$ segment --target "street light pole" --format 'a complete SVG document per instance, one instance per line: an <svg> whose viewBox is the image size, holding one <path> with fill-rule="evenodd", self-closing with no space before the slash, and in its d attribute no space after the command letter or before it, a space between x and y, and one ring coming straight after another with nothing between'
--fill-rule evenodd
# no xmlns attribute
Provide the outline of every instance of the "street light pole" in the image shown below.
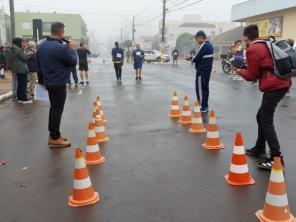
<svg viewBox="0 0 296 222"><path fill-rule="evenodd" d="M132 29L132 40L133 44L135 40L135 30L136 32L135 27L135 16L133 16Z"/></svg>
<svg viewBox="0 0 296 222"><path fill-rule="evenodd" d="M162 27L162 41L161 41L164 45L165 41L165 28L166 14L166 4L167 0L163 0L163 12Z"/></svg>
<svg viewBox="0 0 296 222"><path fill-rule="evenodd" d="M9 0L10 7L10 11L11 25L11 37L14 38L15 36L15 15L14 4L14 0Z"/></svg>

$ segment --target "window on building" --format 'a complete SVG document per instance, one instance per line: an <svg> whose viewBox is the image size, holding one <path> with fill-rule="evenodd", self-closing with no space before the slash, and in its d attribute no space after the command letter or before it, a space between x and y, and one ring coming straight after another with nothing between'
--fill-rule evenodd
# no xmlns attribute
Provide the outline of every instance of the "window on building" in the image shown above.
<svg viewBox="0 0 296 222"><path fill-rule="evenodd" d="M52 22L43 22L43 32L51 32L51 28Z"/></svg>
<svg viewBox="0 0 296 222"><path fill-rule="evenodd" d="M33 29L32 28L32 22L30 21L25 21L27 22L22 22L22 29L27 30Z"/></svg>

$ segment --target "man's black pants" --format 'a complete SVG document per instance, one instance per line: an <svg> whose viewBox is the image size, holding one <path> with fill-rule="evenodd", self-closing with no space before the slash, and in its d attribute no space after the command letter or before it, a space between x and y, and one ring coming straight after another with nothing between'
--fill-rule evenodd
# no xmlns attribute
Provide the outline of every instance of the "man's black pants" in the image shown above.
<svg viewBox="0 0 296 222"><path fill-rule="evenodd" d="M284 90L280 90L272 92L264 92L262 102L257 114L258 134L258 138L256 144L256 148L261 149L259 150L265 151L266 145L266 141L269 146L271 154L271 157L279 156L281 155L280 146L276 132L274 128L273 120L275 111L279 103L284 97L288 90L289 89L282 89Z"/></svg>
<svg viewBox="0 0 296 222"><path fill-rule="evenodd" d="M205 72L203 73L197 73L195 82L197 99L201 104L201 108L203 109L207 109L209 106L208 107L209 93L209 84L211 72Z"/></svg>
<svg viewBox="0 0 296 222"><path fill-rule="evenodd" d="M23 73L17 73L17 75L16 73L18 82L17 89L17 97L19 101L27 101L27 79L28 75Z"/></svg>
<svg viewBox="0 0 296 222"><path fill-rule="evenodd" d="M114 63L115 73L116 71L116 76L117 80L120 80L121 79L122 71L122 63Z"/></svg>
<svg viewBox="0 0 296 222"><path fill-rule="evenodd" d="M61 136L60 131L60 126L62 115L64 109L64 105L66 100L66 96L67 94L65 85L61 86L47 86L48 91L49 95L50 103L49 120L48 129L50 133L50 137L53 139L57 139Z"/></svg>

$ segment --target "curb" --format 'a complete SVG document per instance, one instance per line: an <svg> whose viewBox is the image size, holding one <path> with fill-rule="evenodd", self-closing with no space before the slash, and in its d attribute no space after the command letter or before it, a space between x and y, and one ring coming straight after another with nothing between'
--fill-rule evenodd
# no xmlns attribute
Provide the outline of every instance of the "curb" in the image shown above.
<svg viewBox="0 0 296 222"><path fill-rule="evenodd" d="M10 98L11 98L12 94L12 91L10 91L4 94L0 95L0 103Z"/></svg>

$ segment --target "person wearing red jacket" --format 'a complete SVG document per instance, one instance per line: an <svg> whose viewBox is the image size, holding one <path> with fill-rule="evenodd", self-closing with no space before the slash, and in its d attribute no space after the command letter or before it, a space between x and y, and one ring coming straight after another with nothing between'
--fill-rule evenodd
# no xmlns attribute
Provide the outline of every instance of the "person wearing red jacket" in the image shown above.
<svg viewBox="0 0 296 222"><path fill-rule="evenodd" d="M286 80L277 77L274 73L274 67L273 60L267 45L263 42L258 41L259 39L259 33L257 25L248 25L244 31L244 39L245 43L248 48L246 54L248 65L247 69L238 69L236 73L248 81L259 81L259 88L263 93L262 102L257 114L258 134L256 145L252 148L245 151L249 156L264 157L266 158L258 163L258 168L271 170L273 163L274 157L281 157L283 163L283 158L280 150L280 146L273 122L275 111L279 103L285 96L292 84L290 79ZM266 141L270 149L270 155L266 156Z"/></svg>

